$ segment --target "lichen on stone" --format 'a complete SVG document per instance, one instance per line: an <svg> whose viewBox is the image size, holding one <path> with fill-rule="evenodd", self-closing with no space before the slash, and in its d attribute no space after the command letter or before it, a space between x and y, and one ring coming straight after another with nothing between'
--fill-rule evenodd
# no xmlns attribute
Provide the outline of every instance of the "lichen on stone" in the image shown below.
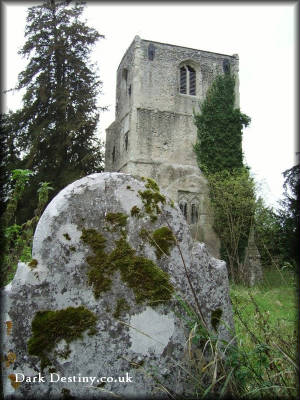
<svg viewBox="0 0 300 400"><path fill-rule="evenodd" d="M155 182L156 181L150 178L147 178L147 184L146 182L145 186L147 189L151 189L151 190L159 192L160 190L158 184Z"/></svg>
<svg viewBox="0 0 300 400"><path fill-rule="evenodd" d="M11 320L7 321L6 322L6 329L7 335L10 335L12 330L13 324Z"/></svg>
<svg viewBox="0 0 300 400"><path fill-rule="evenodd" d="M145 242L148 242L151 237L151 232L150 232L145 228L141 228L140 232L139 233L140 238Z"/></svg>
<svg viewBox="0 0 300 400"><path fill-rule="evenodd" d="M8 375L8 377L9 378L11 382L11 386L15 389L17 389L20 385L22 383L18 382L17 381L16 376L15 374L12 374Z"/></svg>
<svg viewBox="0 0 300 400"><path fill-rule="evenodd" d="M86 244L91 245L95 255L87 257L87 262L90 267L88 274L89 283L93 285L95 297L98 298L102 292L109 290L111 287L113 274L118 270L120 271L122 280L133 290L135 297L137 303L145 302L148 304L158 304L168 300L172 297L173 288L169 280L169 276L156 265L153 261L137 255L135 250L131 248L125 237L122 237L116 241L114 250L110 253L106 254L104 250L105 248L105 238L99 233L93 229L83 230L82 238Z"/></svg>
<svg viewBox="0 0 300 400"><path fill-rule="evenodd" d="M147 178L147 182L145 186L146 190L137 192L142 200L146 212L150 217L151 221L154 222L157 218L157 214L161 214L161 209L158 203L163 204L167 203L166 202L166 197L162 195L159 191L159 188L155 181L149 178Z"/></svg>
<svg viewBox="0 0 300 400"><path fill-rule="evenodd" d="M111 286L111 275L114 273L113 266L109 263L107 255L104 250L105 250L106 240L103 235L102 235L93 229L83 229L81 239L93 249L94 255L87 257L87 263L89 264L90 268L88 272L88 283L93 286L95 298L99 298L100 294L101 293L109 290Z"/></svg>
<svg viewBox="0 0 300 400"><path fill-rule="evenodd" d="M14 363L16 360L16 354L10 351L10 352L7 353L5 361L5 365L8 369L10 366L10 365L14 364Z"/></svg>
<svg viewBox="0 0 300 400"><path fill-rule="evenodd" d="M160 258L164 255L170 256L170 249L175 245L176 241L174 236L172 232L168 227L164 226L159 228L152 233L152 241L155 245L156 249L155 249L157 257Z"/></svg>
<svg viewBox="0 0 300 400"><path fill-rule="evenodd" d="M49 354L58 342L64 339L68 344L76 339L81 338L84 331L88 330L88 334L91 335L96 333L96 325L97 317L90 311L81 305L80 307L69 307L65 309L59 310L38 311L35 316L32 322L32 336L28 342L28 353L39 357L41 361L41 365L42 371L46 366L51 364L49 357Z"/></svg>
<svg viewBox="0 0 300 400"><path fill-rule="evenodd" d="M32 269L36 268L38 264L38 261L36 259L32 259L28 264L28 266Z"/></svg>
<svg viewBox="0 0 300 400"><path fill-rule="evenodd" d="M66 240L70 241L71 239L70 235L68 233L64 233L63 236L64 236Z"/></svg>
<svg viewBox="0 0 300 400"><path fill-rule="evenodd" d="M121 315L121 314L130 310L130 307L126 300L123 298L121 298L117 300L116 309L115 307L114 315L113 313L114 318L118 319Z"/></svg>
<svg viewBox="0 0 300 400"><path fill-rule="evenodd" d="M144 302L150 305L155 304L159 304L171 299L173 290L174 290L169 280L169 276L163 271L151 260L135 254L135 250L131 248L127 241L123 237L120 240L116 242L116 247L110 255L110 261L120 270L123 281L126 282L129 287L133 289L133 290L137 304Z"/></svg>
<svg viewBox="0 0 300 400"><path fill-rule="evenodd" d="M108 213L105 218L107 222L108 222L114 226L117 227L125 227L127 223L127 218L129 217L125 214L121 213Z"/></svg>
<svg viewBox="0 0 300 400"><path fill-rule="evenodd" d="M141 216L141 212L140 208L135 205L135 207L134 205L131 209L131 213L130 211L132 217L139 217Z"/></svg>

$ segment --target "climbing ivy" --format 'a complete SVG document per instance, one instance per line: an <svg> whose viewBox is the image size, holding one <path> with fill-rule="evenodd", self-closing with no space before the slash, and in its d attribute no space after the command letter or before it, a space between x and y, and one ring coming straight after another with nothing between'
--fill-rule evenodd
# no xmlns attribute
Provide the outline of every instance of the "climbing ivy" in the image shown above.
<svg viewBox="0 0 300 400"><path fill-rule="evenodd" d="M197 129L197 141L194 147L199 167L206 175L224 170L230 170L243 167L242 138L242 128L250 123L250 118L246 115L240 112L239 108L235 108L235 78L233 74L228 73L226 74L217 76L208 91L205 99L200 107L201 113L194 115L194 119Z"/></svg>
<svg viewBox="0 0 300 400"><path fill-rule="evenodd" d="M200 107L201 113L193 115L197 130L197 141L194 147L199 167L207 178L212 209L214 217L214 228L221 241L221 257L225 259L229 267L230 276L232 280L239 280L245 253L251 223L253 219L255 198L254 183L249 173L249 168L244 166L243 162L242 141L242 129L250 124L250 117L242 113L239 108L235 108L235 91L236 77L230 72L217 76L208 90L206 97Z"/></svg>

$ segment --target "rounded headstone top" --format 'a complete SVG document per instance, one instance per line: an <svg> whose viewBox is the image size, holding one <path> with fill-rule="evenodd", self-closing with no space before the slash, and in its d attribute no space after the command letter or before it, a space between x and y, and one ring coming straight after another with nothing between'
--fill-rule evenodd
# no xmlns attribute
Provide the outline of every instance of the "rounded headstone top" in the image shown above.
<svg viewBox="0 0 300 400"><path fill-rule="evenodd" d="M189 393L191 385L184 371L188 368L185 347L189 333L180 297L195 310L199 304L208 329L212 329L212 313L217 310L222 316L218 328L218 333L222 339L228 337L228 326L232 326L232 314L228 291L228 282L225 263L210 256L204 244L193 243L187 224L178 206L165 196L153 180L119 173L103 173L90 175L67 186L49 203L38 224L33 241L32 262L28 264L20 263L15 279L6 288L4 295L4 326L13 326L12 331L4 334L4 351L16 354L17 364L3 370L5 397L15 390L10 377L17 373L33 377L39 372L48 378L44 384L25 385L21 383L18 389L19 397L58 397L67 386L71 396L88 398L99 397L99 381L94 380L87 386L81 383L78 376L111 377L123 376L127 372L132 382L127 385L115 380L106 383L105 390L129 398L137 395L154 397L157 393L157 380L141 373L141 368L167 372L161 376L160 383L180 395ZM78 378L70 386L58 379L55 384L50 382L51 372L56 380L58 376ZM179 364L183 367L179 374L174 366ZM191 289L191 284L197 297L197 303Z"/></svg>

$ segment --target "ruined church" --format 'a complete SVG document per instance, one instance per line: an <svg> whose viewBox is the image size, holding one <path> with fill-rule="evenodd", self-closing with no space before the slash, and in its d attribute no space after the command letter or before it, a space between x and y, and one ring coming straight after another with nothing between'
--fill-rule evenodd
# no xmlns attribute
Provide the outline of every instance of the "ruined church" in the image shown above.
<svg viewBox="0 0 300 400"><path fill-rule="evenodd" d="M219 241L212 227L212 219L209 209L208 193L206 180L198 167L193 147L196 141L196 127L193 120L194 112L199 112L199 104L204 100L207 90L215 77L229 69L236 75L236 107L239 107L238 70L239 62L237 54L232 56L146 40L136 36L120 62L117 72L115 120L106 130L105 171L116 171L155 179L161 190L178 204L189 225L194 238L207 244L212 254L219 257Z"/></svg>

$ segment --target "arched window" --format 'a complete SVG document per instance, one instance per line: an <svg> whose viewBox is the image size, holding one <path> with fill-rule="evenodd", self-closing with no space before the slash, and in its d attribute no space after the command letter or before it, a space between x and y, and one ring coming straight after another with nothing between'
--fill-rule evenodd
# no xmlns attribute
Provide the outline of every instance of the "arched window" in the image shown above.
<svg viewBox="0 0 300 400"><path fill-rule="evenodd" d="M196 95L196 71L189 65L183 65L180 69L180 93L184 94L195 95Z"/></svg>

